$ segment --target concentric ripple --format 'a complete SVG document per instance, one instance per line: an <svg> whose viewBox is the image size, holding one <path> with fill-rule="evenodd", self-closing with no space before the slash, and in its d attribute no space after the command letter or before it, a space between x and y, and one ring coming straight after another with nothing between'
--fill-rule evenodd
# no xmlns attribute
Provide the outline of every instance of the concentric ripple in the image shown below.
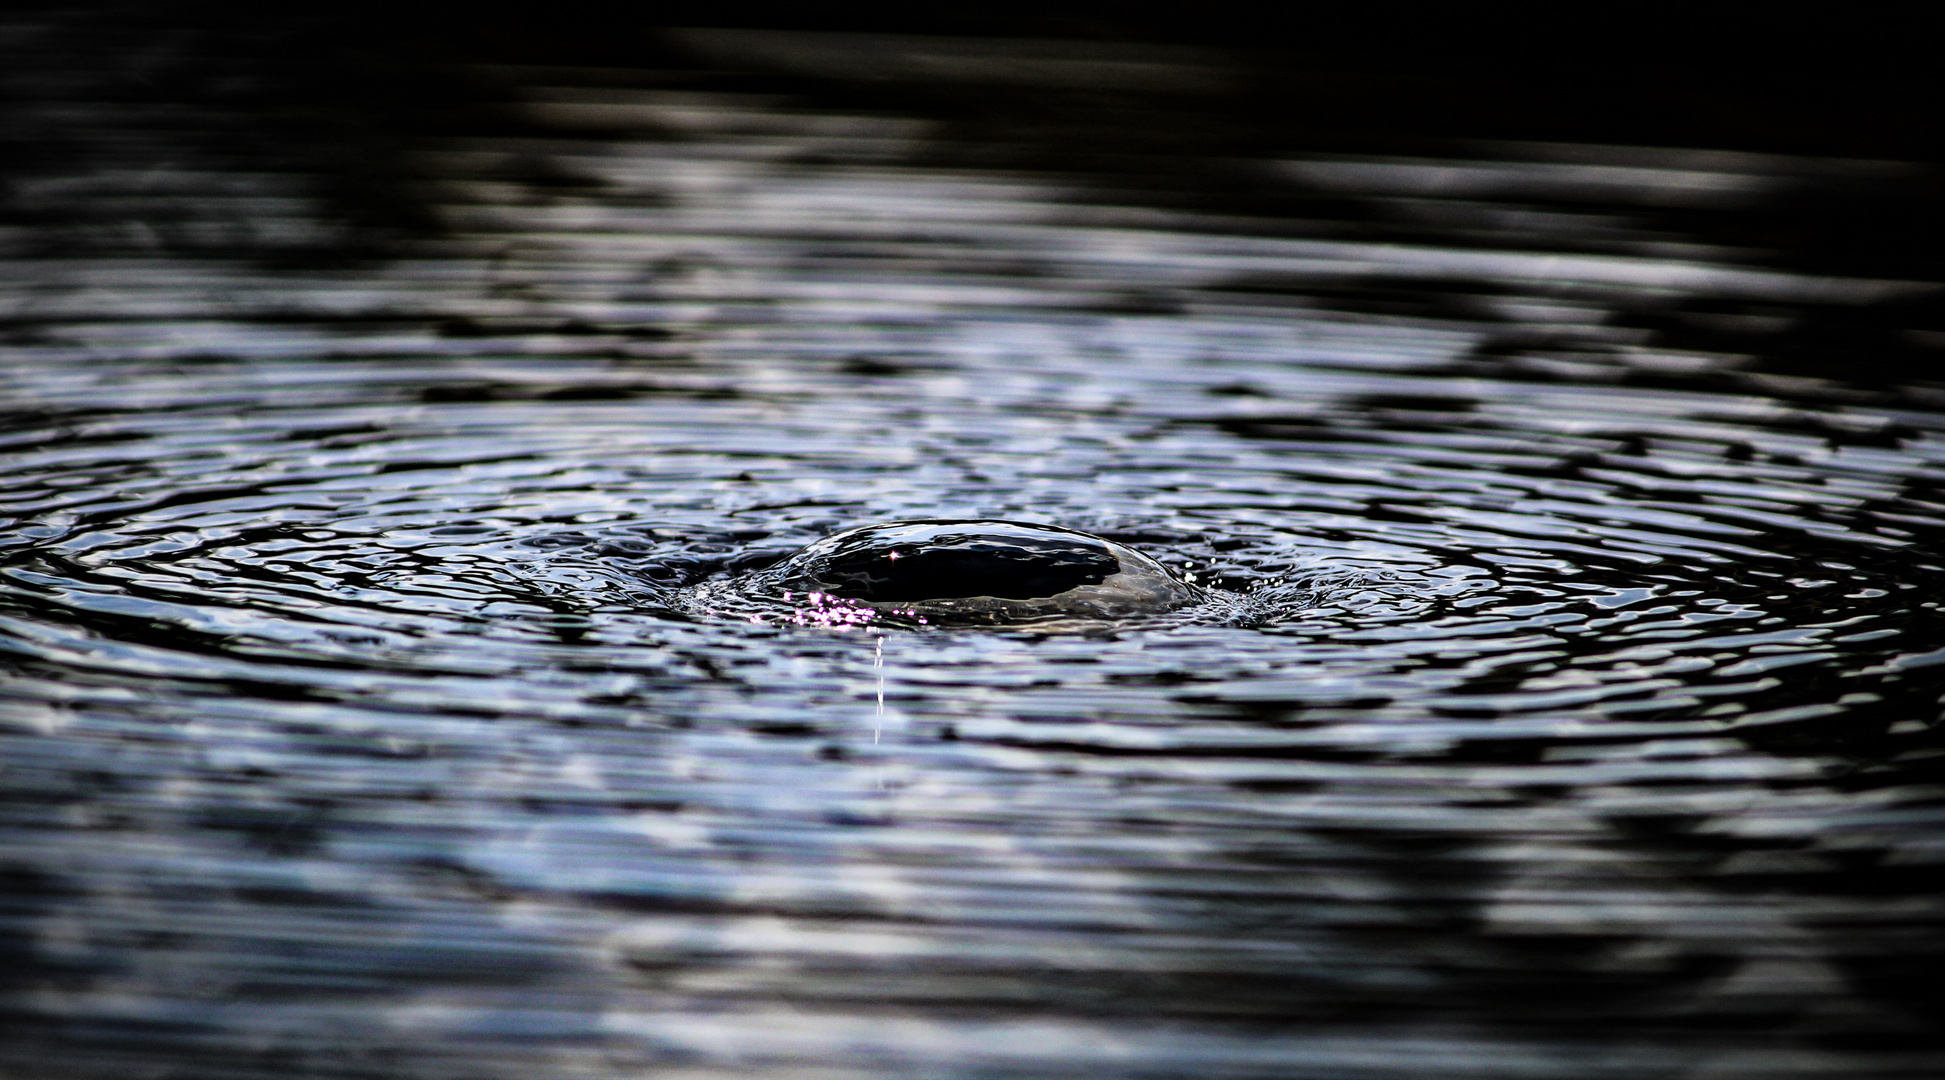
<svg viewBox="0 0 1945 1080"><path fill-rule="evenodd" d="M8 1068L41 1076L1749 1077L1926 1076L1937 1064L1945 658L1945 389L1831 361L1830 343L1936 358L1935 286L1758 243L1773 196L1837 207L1931 181L1917 167L1633 148L1500 144L1306 154L1268 149L1190 174L1160 133L1111 160L1059 158L1061 135L889 107L829 72L880 38L698 35L693 68L481 72L519 104L509 129L415 138L408 156L436 225L378 261L258 258L348 226L292 174L227 164L117 110L60 112L147 170L47 176L15 192L44 215L7 237L0 449L0 857ZM1229 61L1177 51L1087 53L1023 46L1018 79L1202 78ZM165 208L183 242L78 241L62 222L99 204L137 224ZM944 554L909 580L872 561L911 540ZM949 84L955 45L899 54Z"/></svg>

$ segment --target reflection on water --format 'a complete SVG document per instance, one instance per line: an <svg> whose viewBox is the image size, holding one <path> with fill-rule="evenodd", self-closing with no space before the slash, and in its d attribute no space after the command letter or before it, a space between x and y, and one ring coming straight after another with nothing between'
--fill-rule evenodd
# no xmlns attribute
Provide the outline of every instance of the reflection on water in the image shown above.
<svg viewBox="0 0 1945 1080"><path fill-rule="evenodd" d="M1939 908L1945 402L1934 250L1898 243L1880 208L1936 215L1935 171L1898 163L1532 142L1307 147L1211 134L1244 72L1213 51L719 31L671 34L657 69L469 67L470 118L397 134L360 195L306 154L247 108L166 93L139 110L118 90L144 63L224 74L221 58L109 49L72 55L31 27L15 34L58 60L20 69L9 138L40 150L11 179L0 356L0 664L7 1068L38 1076L810 1076L1661 1077L1923 1076L1937 1068ZM917 517L1046 521L1140 548L1189 581L1242 596L1253 615L1067 633L756 624L679 602L847 527Z"/></svg>

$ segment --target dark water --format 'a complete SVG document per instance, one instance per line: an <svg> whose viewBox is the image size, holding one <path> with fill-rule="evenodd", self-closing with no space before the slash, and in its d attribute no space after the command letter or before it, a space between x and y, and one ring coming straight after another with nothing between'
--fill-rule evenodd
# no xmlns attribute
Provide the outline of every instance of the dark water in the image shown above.
<svg viewBox="0 0 1945 1080"><path fill-rule="evenodd" d="M9 108L0 493L0 941L10 1077L1922 1077L1942 1067L1945 847L1940 698L1945 688L1945 410L1934 166L1829 156L1390 135L1272 139L1231 110L1248 68L1216 50L719 32L669 36L642 68L459 66L423 74L433 104L388 128L326 123L243 45L20 26ZM924 517L1048 522L1131 545L1230 601L1164 622L1046 630L801 624L693 601L842 528Z"/></svg>

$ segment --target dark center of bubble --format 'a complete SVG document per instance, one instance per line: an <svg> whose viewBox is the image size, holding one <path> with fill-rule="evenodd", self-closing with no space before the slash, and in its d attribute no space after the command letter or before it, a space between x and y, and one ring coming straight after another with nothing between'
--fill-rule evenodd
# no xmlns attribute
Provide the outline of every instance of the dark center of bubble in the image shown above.
<svg viewBox="0 0 1945 1080"><path fill-rule="evenodd" d="M815 570L829 592L841 597L876 602L909 602L986 596L1007 599L1033 599L1050 597L1081 586L1099 584L1120 570L1120 560L1100 543L1083 537L944 533L923 538L867 533L839 547Z"/></svg>

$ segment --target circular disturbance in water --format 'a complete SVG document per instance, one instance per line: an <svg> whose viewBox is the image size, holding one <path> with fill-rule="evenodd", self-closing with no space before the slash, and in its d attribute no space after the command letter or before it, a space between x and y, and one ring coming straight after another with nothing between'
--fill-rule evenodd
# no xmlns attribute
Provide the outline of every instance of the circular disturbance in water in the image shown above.
<svg viewBox="0 0 1945 1080"><path fill-rule="evenodd" d="M994 520L927 519L879 524L847 530L813 543L774 566L728 584L727 589L744 598L830 613L817 621L866 622L881 614L915 616L924 621L1006 622L1061 617L1112 619L1166 612L1208 599L1206 591L1178 579L1157 561L1132 548L1093 535L1056 526Z"/></svg>

